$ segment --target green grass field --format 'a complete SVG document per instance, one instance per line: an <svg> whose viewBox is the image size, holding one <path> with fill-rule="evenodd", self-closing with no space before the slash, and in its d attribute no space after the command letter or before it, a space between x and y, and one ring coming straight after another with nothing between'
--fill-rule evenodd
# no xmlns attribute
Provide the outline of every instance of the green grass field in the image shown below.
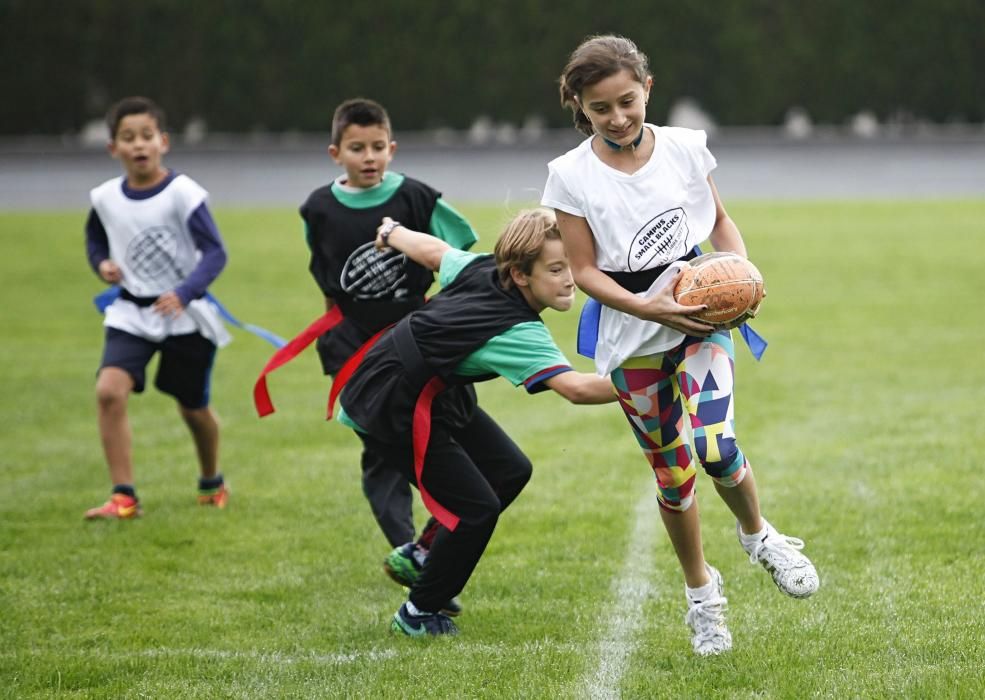
<svg viewBox="0 0 985 700"><path fill-rule="evenodd" d="M466 591L459 637L421 641L391 636L387 622L405 595L380 570L387 548L360 490L357 439L342 427L322 420L328 385L319 373L313 349L269 380L278 413L260 422L252 410L251 385L273 348L240 331L218 358L212 400L223 421L223 465L234 495L222 513L195 506L196 467L190 440L170 400L151 391L131 401L137 481L147 515L134 523L84 523L81 513L107 497L108 481L97 436L93 390L103 331L90 299L102 287L85 265L81 212L0 214L3 329L0 478L0 697L320 697L427 698L686 697L984 697L985 693L985 524L982 470L985 321L985 201L966 202L734 203L730 206L770 292L755 326L772 344L760 365L742 348L738 358L738 433L755 469L765 513L783 532L803 538L823 578L820 593L806 601L787 600L740 551L729 515L703 474L699 482L707 557L724 573L735 649L729 656L701 659L690 652L681 575L659 521L651 474L616 406L577 408L552 395L528 396L501 380L480 386L480 400L527 452L536 466L532 483L505 516ZM295 212L220 210L215 214L232 256L214 291L236 315L288 337L321 309ZM499 208L463 207L489 248L510 212ZM544 316L572 361L575 313Z"/></svg>

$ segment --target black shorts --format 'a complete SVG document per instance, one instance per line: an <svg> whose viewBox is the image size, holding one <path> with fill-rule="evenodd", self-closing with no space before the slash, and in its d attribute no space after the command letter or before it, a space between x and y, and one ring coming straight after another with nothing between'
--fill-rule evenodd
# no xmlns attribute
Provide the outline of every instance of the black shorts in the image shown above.
<svg viewBox="0 0 985 700"><path fill-rule="evenodd" d="M216 345L198 333L170 336L159 342L154 342L108 326L105 330L105 343L100 368L111 367L124 369L134 380L134 392L139 393L144 390L146 367L155 352L160 352L160 359L155 379L155 386L161 391L174 397L184 407L190 409L205 408L209 403L211 372L216 352Z"/></svg>

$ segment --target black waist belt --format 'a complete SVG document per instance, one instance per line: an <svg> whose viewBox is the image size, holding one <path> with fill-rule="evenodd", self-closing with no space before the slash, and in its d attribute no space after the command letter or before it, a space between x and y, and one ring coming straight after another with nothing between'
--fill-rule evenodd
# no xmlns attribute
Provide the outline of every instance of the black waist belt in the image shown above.
<svg viewBox="0 0 985 700"><path fill-rule="evenodd" d="M691 260L700 254L700 250L695 246L688 254L668 264L645 270L636 272L602 270L602 272L618 283L622 287L633 293L638 293L647 291L656 279L674 262Z"/></svg>
<svg viewBox="0 0 985 700"><path fill-rule="evenodd" d="M341 299L337 301L346 319L357 324L361 329L370 334L389 325L393 324L424 305L426 299L422 296L399 300L361 301L345 299Z"/></svg>
<svg viewBox="0 0 985 700"><path fill-rule="evenodd" d="M392 331L392 338L399 358L407 373L408 377L414 385L424 386L435 374L424 358L410 328L410 317L406 317L395 325Z"/></svg>
<svg viewBox="0 0 985 700"><path fill-rule="evenodd" d="M133 303L140 307L148 307L154 304L158 297L139 297L134 295L121 286L120 294L120 298Z"/></svg>

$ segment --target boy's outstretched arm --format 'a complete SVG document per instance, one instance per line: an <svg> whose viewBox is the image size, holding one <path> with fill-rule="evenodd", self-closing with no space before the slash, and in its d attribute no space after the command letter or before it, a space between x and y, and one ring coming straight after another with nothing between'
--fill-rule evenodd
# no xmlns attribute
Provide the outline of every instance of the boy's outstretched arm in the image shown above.
<svg viewBox="0 0 985 700"><path fill-rule="evenodd" d="M574 371L567 371L551 377L544 381L545 385L574 404L599 404L613 402L617 400L615 391L608 377L600 377L594 374L583 373Z"/></svg>
<svg viewBox="0 0 985 700"><path fill-rule="evenodd" d="M384 217L381 224L377 229L376 248L381 249L391 247L405 254L415 262L434 271L439 269L442 257L451 248L449 244L431 235L411 230L394 221L389 217Z"/></svg>

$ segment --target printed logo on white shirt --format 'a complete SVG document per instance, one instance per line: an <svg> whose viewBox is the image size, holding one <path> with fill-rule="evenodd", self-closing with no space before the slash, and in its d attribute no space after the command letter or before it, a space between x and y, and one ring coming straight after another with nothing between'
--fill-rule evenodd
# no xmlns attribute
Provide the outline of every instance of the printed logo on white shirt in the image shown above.
<svg viewBox="0 0 985 700"><path fill-rule="evenodd" d="M675 260L683 255L688 236L687 217L685 210L680 206L661 213L649 220L636 234L628 252L628 269L633 272L646 269L650 262L657 258L662 261Z"/></svg>
<svg viewBox="0 0 985 700"><path fill-rule="evenodd" d="M166 226L155 226L143 230L132 239L127 246L125 255L127 267L135 273L151 287L166 288L177 286L186 276L178 267L176 260L178 252L178 243L177 234Z"/></svg>

